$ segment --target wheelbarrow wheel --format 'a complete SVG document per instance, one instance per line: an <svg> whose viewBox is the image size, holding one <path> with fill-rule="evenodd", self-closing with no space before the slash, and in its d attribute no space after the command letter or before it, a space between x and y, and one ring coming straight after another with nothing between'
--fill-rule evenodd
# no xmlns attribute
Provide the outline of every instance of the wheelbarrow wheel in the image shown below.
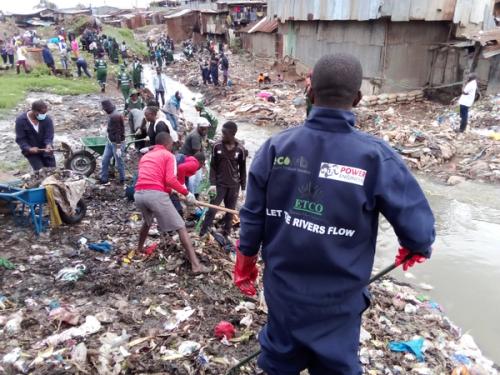
<svg viewBox="0 0 500 375"><path fill-rule="evenodd" d="M65 214L63 210L58 207L59 209L59 213L62 221L66 224L75 224L79 222L85 217L86 211L86 206L83 200L79 200L77 204L77 206L75 210L75 215L71 216Z"/></svg>
<svg viewBox="0 0 500 375"><path fill-rule="evenodd" d="M73 153L70 158L66 160L65 164L65 168L72 170L76 172L84 175L88 177L95 171L96 167L96 160L94 156L88 151L83 150Z"/></svg>

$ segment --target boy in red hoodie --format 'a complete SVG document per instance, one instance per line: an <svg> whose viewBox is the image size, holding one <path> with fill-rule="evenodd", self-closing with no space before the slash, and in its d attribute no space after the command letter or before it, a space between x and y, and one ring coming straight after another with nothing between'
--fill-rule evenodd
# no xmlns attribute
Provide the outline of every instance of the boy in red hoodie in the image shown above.
<svg viewBox="0 0 500 375"><path fill-rule="evenodd" d="M177 231L186 254L191 264L192 272L196 274L208 272L207 268L201 264L194 250L183 219L176 210L171 200L171 195L174 190L185 196L188 203L194 203L195 199L193 194L188 191L186 187L179 183L176 172L176 162L175 157L171 152L173 142L171 136L163 131L156 136L154 148L141 158L139 163L138 174L134 197L137 208L141 211L144 222L139 235L138 253L141 253L150 228L155 218L162 233Z"/></svg>
<svg viewBox="0 0 500 375"><path fill-rule="evenodd" d="M192 156L185 156L183 162L179 162L177 166L177 178L180 184L186 187L186 182L188 178L196 174L198 170L204 166L205 160L205 155L203 152L199 152ZM183 217L183 209L179 199L176 194L172 194L170 197L178 213Z"/></svg>

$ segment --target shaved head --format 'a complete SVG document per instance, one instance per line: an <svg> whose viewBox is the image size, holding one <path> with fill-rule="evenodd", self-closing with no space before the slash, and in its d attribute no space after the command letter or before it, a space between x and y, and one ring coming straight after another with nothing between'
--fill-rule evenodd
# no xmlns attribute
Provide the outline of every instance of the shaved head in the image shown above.
<svg viewBox="0 0 500 375"><path fill-rule="evenodd" d="M315 105L329 107L350 108L358 103L361 98L360 91L363 74L360 61L352 55L344 53L338 53L323 56L314 67L311 80L312 92Z"/></svg>
<svg viewBox="0 0 500 375"><path fill-rule="evenodd" d="M155 138L155 144L160 145L162 145L169 150L171 150L173 142L173 140L170 135L166 132L161 132L157 134Z"/></svg>

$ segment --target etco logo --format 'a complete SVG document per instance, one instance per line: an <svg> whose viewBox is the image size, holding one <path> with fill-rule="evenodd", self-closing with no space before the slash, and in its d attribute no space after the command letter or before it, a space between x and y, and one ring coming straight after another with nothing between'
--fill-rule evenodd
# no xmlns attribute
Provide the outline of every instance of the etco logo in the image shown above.
<svg viewBox="0 0 500 375"><path fill-rule="evenodd" d="M322 194L320 189L317 185L313 185L310 181L304 185L300 186L298 190L299 197L295 198L293 209L299 211L311 214L318 216L322 216L324 211L324 206L319 201Z"/></svg>
<svg viewBox="0 0 500 375"><path fill-rule="evenodd" d="M296 210L305 212L319 216L322 216L324 210L324 206L320 203L304 200L306 199L301 199L297 198L296 200L295 198L295 203L293 208Z"/></svg>

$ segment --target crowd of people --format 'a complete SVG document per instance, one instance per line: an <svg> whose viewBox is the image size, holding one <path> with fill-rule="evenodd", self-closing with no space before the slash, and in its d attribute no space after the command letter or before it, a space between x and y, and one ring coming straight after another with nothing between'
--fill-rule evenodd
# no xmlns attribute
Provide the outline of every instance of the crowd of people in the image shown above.
<svg viewBox="0 0 500 375"><path fill-rule="evenodd" d="M173 41L163 34L158 42L148 40L151 62L156 68L152 78L154 95L147 97L143 91L143 70L139 59L134 58L129 72L123 54L117 84L125 99L123 112L111 99L102 100L101 107L108 117L106 128L107 141L102 159L99 184L110 184L109 168L112 158L116 163L119 185L127 184L125 172L126 134L135 137L139 163L128 190L143 218L136 250L142 254L150 228L154 221L163 233L177 232L194 274L210 273L210 268L200 262L186 228L184 203L190 206L199 200L203 178L208 179L210 202L234 210L239 197L245 202L240 212L241 227L239 241L235 244L236 258L233 281L245 295L256 295L258 253L262 250L264 263L264 294L269 309L268 322L259 336L262 349L258 365L269 374L297 374L307 367L311 374L362 374L358 356L361 315L371 302L366 288L374 258L379 214L383 214L394 227L401 245L395 262L407 268L430 257L435 236L433 215L424 194L404 163L394 150L383 142L356 129L354 114L350 111L361 101L362 66L355 57L345 54L327 55L319 60L308 78L306 94L311 105L304 126L287 130L267 140L257 153L247 175L247 153L242 141L237 139L238 125L231 121L223 123L219 138L217 118L200 101L195 104L198 115L191 130L182 119L182 95L178 90L169 98L165 98L169 84L162 70L174 48ZM16 142L34 170L56 166L53 152L54 128L47 104L39 99L16 119ZM90 33L86 35L84 48L94 52L97 77L104 92L107 73L106 53L109 61L116 62L119 45L115 40ZM207 57L199 61L204 84L219 85L218 70L223 72L223 84L228 85L229 63L222 46L216 53L214 41L207 43ZM215 209L210 209L202 221L200 236L213 232ZM228 239L233 228L233 215L227 212L220 233ZM262 73L257 80L258 85L269 83L270 77ZM472 95L472 84L464 89L464 95ZM86 65L80 68L87 75Z"/></svg>

